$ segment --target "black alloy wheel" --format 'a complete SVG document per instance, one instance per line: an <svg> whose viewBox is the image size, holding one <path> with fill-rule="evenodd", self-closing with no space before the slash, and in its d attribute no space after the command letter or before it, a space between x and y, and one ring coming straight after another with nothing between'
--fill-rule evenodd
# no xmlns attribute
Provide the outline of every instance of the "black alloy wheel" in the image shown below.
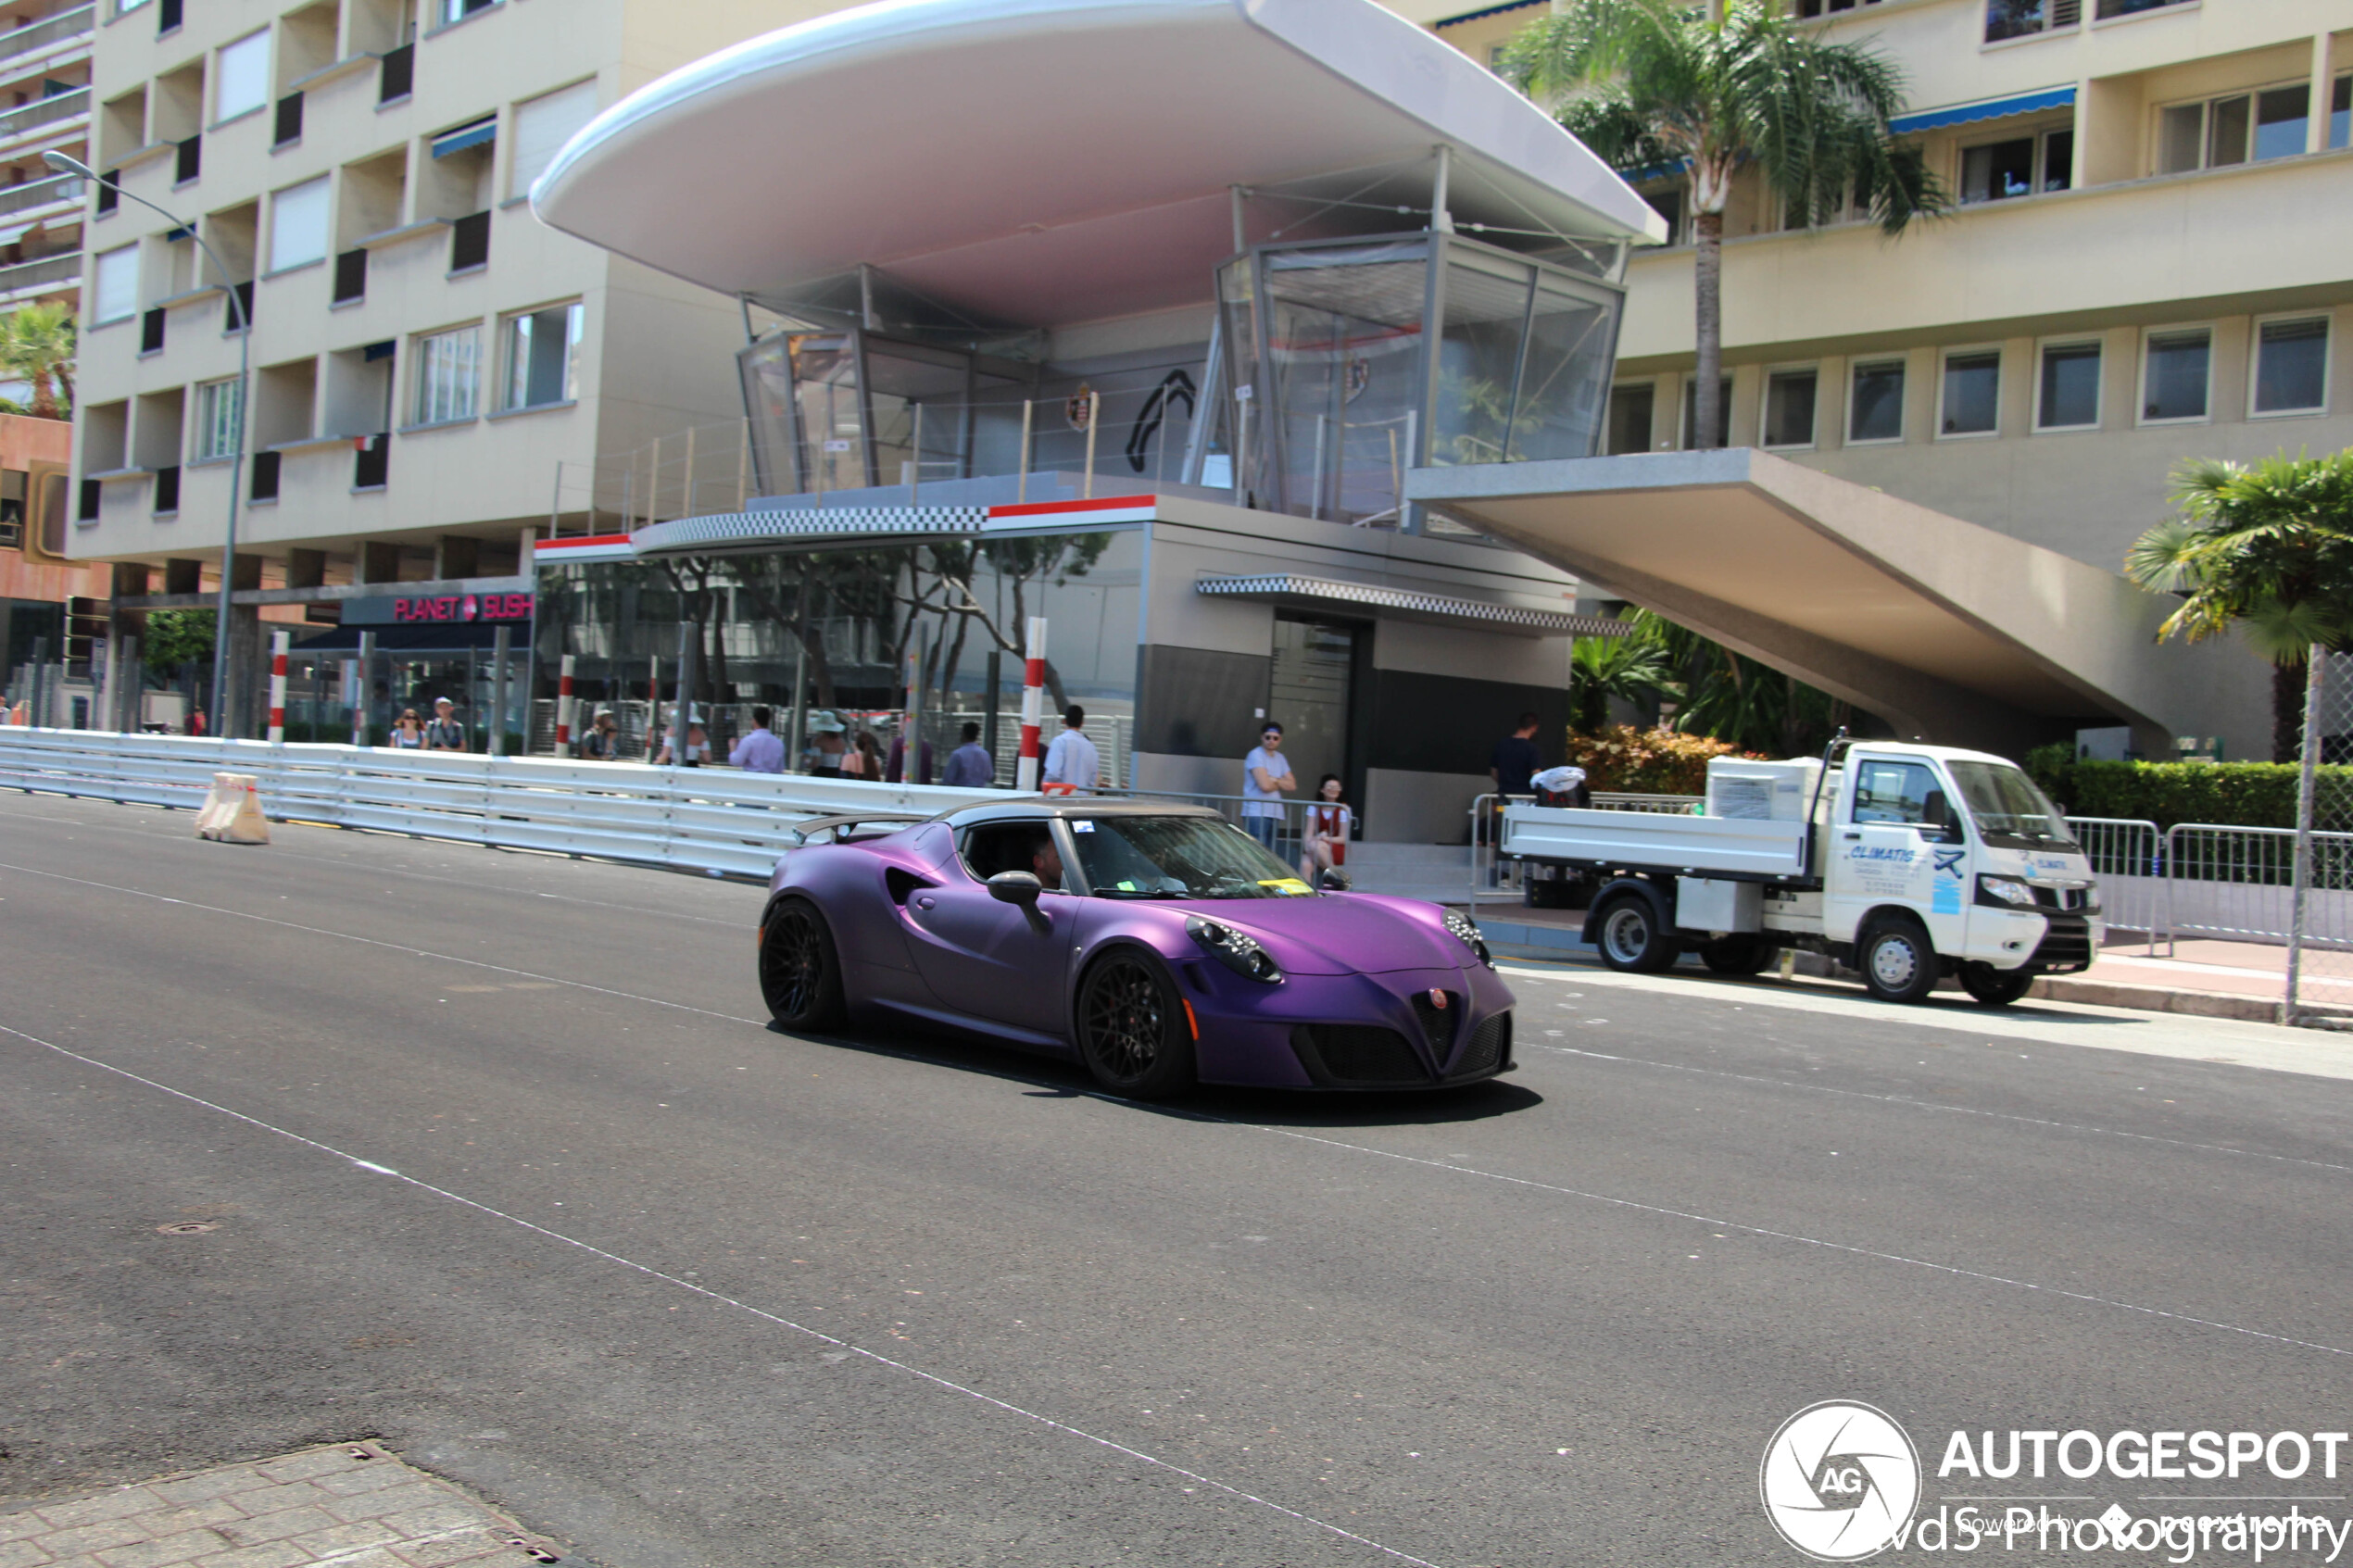
<svg viewBox="0 0 2353 1568"><path fill-rule="evenodd" d="M1599 919L1598 946L1606 967L1627 972L1657 972L1670 968L1680 954L1680 941L1662 927L1651 904L1642 896L1628 894L1612 900Z"/></svg>
<svg viewBox="0 0 2353 1568"><path fill-rule="evenodd" d="M1196 1074L1191 1030L1174 983L1161 964L1138 949L1119 948L1101 959L1086 972L1076 1007L1078 1041L1082 1059L1098 1084L1114 1094L1142 1098L1161 1098L1191 1087Z"/></svg>
<svg viewBox="0 0 2353 1568"><path fill-rule="evenodd" d="M1751 976L1763 972L1776 959L1780 950L1778 946L1755 934L1728 934L1703 946L1699 952L1705 966L1714 973L1736 976Z"/></svg>
<svg viewBox="0 0 2353 1568"><path fill-rule="evenodd" d="M760 979L764 1000L777 1024L793 1031L825 1031L840 1028L847 1015L839 958L830 929L822 913L806 899L795 897L779 901L763 925L760 951Z"/></svg>
<svg viewBox="0 0 2353 1568"><path fill-rule="evenodd" d="M1858 965L1868 990L1881 1000L1913 1004L1926 999L1932 991L1939 974L1939 964L1927 931L1914 919L1889 916L1868 929L1858 946Z"/></svg>
<svg viewBox="0 0 2353 1568"><path fill-rule="evenodd" d="M2037 976L2024 966L2009 971L1997 970L1983 962L1973 961L1961 965L1958 977L1963 988L1974 1000L1986 1007L2005 1007L2025 997Z"/></svg>

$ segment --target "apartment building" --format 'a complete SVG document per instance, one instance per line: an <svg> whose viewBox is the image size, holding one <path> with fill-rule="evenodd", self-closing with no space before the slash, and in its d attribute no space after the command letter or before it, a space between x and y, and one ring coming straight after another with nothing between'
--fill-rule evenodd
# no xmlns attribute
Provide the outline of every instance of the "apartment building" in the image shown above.
<svg viewBox="0 0 2353 1568"><path fill-rule="evenodd" d="M0 313L42 299L79 300L85 197L79 180L53 173L41 156L52 150L86 157L91 119L91 70L96 6L62 0L27 0L0 14Z"/></svg>
<svg viewBox="0 0 2353 1568"><path fill-rule="evenodd" d="M1810 232L1792 230L1752 178L1734 194L1724 249L1725 445L1750 446L2115 571L2133 536L2168 512L2168 473L2183 458L2334 451L2353 437L2353 3L2316 0L1795 0L1798 14L1838 42L1869 42L1904 69L1909 90L1897 130L1916 139L1958 207L1894 241L1857 219ZM1610 454L1692 447L1692 276L1687 191L1670 176L1643 188L1675 229L1671 244L1634 254L1606 441ZM1541 4L1496 7L1434 19L1436 32L1490 65Z"/></svg>
<svg viewBox="0 0 2353 1568"><path fill-rule="evenodd" d="M119 612L202 603L216 587L231 507L241 359L251 364L251 411L237 493L236 623L244 669L258 670L259 619L333 621L350 600L428 582L454 594L512 588L550 514L559 468L742 412L731 368L746 325L736 302L661 276L541 227L527 207L529 185L573 132L631 89L685 61L778 22L773 7L720 0L107 0L92 55L93 166L121 185L90 193L70 554L111 563ZM450 630L438 654L472 647L472 627ZM203 255L199 235L228 269L224 279Z"/></svg>

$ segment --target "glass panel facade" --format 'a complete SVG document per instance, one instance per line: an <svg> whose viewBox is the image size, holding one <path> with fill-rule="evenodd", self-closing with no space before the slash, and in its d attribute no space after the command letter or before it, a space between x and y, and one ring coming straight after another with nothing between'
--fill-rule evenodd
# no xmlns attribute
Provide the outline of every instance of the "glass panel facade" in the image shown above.
<svg viewBox="0 0 2353 1568"><path fill-rule="evenodd" d="M1260 504L1304 515L1353 521L1393 521L1402 469L1413 466L1422 397L1422 325L1428 284L1427 244L1416 240L1399 244L1305 248L1263 253L1258 285L1259 362L1252 383L1251 459Z"/></svg>
<svg viewBox="0 0 2353 1568"><path fill-rule="evenodd" d="M1524 264L1450 265L1444 282L1437 402L1430 455L1434 466L1504 462L1514 389L1528 316L1531 277Z"/></svg>
<svg viewBox="0 0 2353 1568"><path fill-rule="evenodd" d="M1507 444L1507 461L1529 461L1591 457L1597 452L1614 355L1616 315L1613 301L1601 293L1569 292L1576 284L1540 279Z"/></svg>

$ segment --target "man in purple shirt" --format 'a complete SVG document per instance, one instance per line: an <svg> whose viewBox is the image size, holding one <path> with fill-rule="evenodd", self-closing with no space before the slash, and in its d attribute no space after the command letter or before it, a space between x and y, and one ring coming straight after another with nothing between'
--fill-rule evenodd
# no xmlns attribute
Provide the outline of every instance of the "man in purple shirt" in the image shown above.
<svg viewBox="0 0 2353 1568"><path fill-rule="evenodd" d="M729 760L732 765L749 771L779 774L785 771L786 750L784 743L772 730L773 709L766 706L757 706L752 710L753 728L739 740L731 750Z"/></svg>

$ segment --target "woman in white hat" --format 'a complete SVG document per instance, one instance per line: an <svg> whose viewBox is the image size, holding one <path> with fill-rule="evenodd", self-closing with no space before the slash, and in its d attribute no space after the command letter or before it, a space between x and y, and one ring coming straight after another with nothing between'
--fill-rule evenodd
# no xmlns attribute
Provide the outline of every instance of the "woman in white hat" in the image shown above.
<svg viewBox="0 0 2353 1568"><path fill-rule="evenodd" d="M703 719L699 707L694 707L688 712L686 752L683 766L700 767L710 755L710 746L702 726ZM673 762L673 737L666 732L661 747L654 761L655 765L669 765Z"/></svg>

